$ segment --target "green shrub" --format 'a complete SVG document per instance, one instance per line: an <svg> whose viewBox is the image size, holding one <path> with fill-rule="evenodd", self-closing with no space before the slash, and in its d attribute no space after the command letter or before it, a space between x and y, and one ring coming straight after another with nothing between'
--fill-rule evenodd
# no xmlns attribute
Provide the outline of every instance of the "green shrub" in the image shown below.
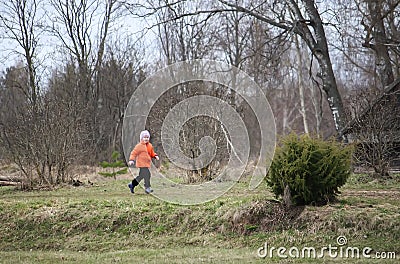
<svg viewBox="0 0 400 264"><path fill-rule="evenodd" d="M128 168L126 168L124 161L120 160L120 153L117 151L113 151L111 158L112 160L111 162L103 161L99 165L103 168L111 168L111 172L99 172L100 175L107 177L114 177L115 180L117 175L125 174L128 172ZM118 169L118 168L122 168L123 169Z"/></svg>
<svg viewBox="0 0 400 264"><path fill-rule="evenodd" d="M324 140L306 135L299 136L293 133L282 139L276 150L274 159L272 162L267 180L268 185L272 188L273 192L277 197L282 196L287 204L303 205L312 204L323 204L334 199L338 192L338 188L344 185L350 174L352 148L344 145L333 140L324 141Z"/></svg>

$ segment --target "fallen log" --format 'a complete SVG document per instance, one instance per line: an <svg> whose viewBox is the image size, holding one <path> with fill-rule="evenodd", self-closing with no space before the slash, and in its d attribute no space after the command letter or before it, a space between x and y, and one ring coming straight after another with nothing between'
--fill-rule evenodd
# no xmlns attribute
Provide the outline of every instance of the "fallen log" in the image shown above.
<svg viewBox="0 0 400 264"><path fill-rule="evenodd" d="M0 186L18 186L22 183L21 182L5 181L0 181Z"/></svg>
<svg viewBox="0 0 400 264"><path fill-rule="evenodd" d="M20 176L1 176L0 174L0 181L5 181L18 182L22 182L23 180L24 179Z"/></svg>

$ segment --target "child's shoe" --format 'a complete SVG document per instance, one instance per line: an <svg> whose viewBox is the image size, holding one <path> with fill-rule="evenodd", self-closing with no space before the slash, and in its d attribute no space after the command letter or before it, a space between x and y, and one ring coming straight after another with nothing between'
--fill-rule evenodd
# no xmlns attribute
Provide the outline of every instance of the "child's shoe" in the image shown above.
<svg viewBox="0 0 400 264"><path fill-rule="evenodd" d="M149 187L145 189L145 193L148 194L152 193L154 191Z"/></svg>
<svg viewBox="0 0 400 264"><path fill-rule="evenodd" d="M134 188L131 182L130 184L129 182L128 186L132 194L133 192L134 194Z"/></svg>

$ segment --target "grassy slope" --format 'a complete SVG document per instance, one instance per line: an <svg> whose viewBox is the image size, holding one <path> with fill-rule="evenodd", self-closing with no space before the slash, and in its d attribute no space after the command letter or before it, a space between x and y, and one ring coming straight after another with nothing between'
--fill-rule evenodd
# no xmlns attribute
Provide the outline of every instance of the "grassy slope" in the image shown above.
<svg viewBox="0 0 400 264"><path fill-rule="evenodd" d="M149 195L142 194L142 190L132 196L126 186L127 180L99 182L93 186L83 187L67 187L51 191L41 191L23 192L7 187L0 188L0 263L109 263L113 262L132 263L146 262L151 263L196 263L200 262L215 263L265 263L272 260L257 258L257 249L267 243L271 246L299 247L310 246L318 248L331 244L335 247L337 235L345 235L348 240L348 246L362 248L367 246L377 251L394 251L400 257L400 178L387 183L369 182L362 183L359 176L354 176L343 189L338 202L322 207L313 207L297 208L295 212L284 212L273 201L273 196L266 186L260 186L255 192L249 192L244 183L240 183L219 199L202 205L192 206L179 206L160 201ZM321 263L340 262L344 260L326 257L322 259L300 259L304 263ZM280 263L290 263L295 260L275 257L272 261ZM366 259L359 259L358 263L365 263ZM384 263L397 263L395 259ZM370 263L382 263L378 259ZM354 264L355 258L347 261Z"/></svg>

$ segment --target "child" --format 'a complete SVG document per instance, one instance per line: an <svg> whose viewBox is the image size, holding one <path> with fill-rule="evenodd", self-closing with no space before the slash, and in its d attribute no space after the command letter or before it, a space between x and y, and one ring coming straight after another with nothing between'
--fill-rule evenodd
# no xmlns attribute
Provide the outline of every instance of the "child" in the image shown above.
<svg viewBox="0 0 400 264"><path fill-rule="evenodd" d="M149 142L150 136L149 131L145 130L140 133L140 143L137 144L131 152L128 164L129 166L133 166L135 163L137 168L139 168L139 176L132 180L132 183L128 184L128 186L130 189L131 193L134 193L134 189L139 183L143 178L144 180L145 192L148 194L153 192L150 185L150 178L151 176L149 168L150 168L152 158L159 160L158 155L154 151L152 144Z"/></svg>

